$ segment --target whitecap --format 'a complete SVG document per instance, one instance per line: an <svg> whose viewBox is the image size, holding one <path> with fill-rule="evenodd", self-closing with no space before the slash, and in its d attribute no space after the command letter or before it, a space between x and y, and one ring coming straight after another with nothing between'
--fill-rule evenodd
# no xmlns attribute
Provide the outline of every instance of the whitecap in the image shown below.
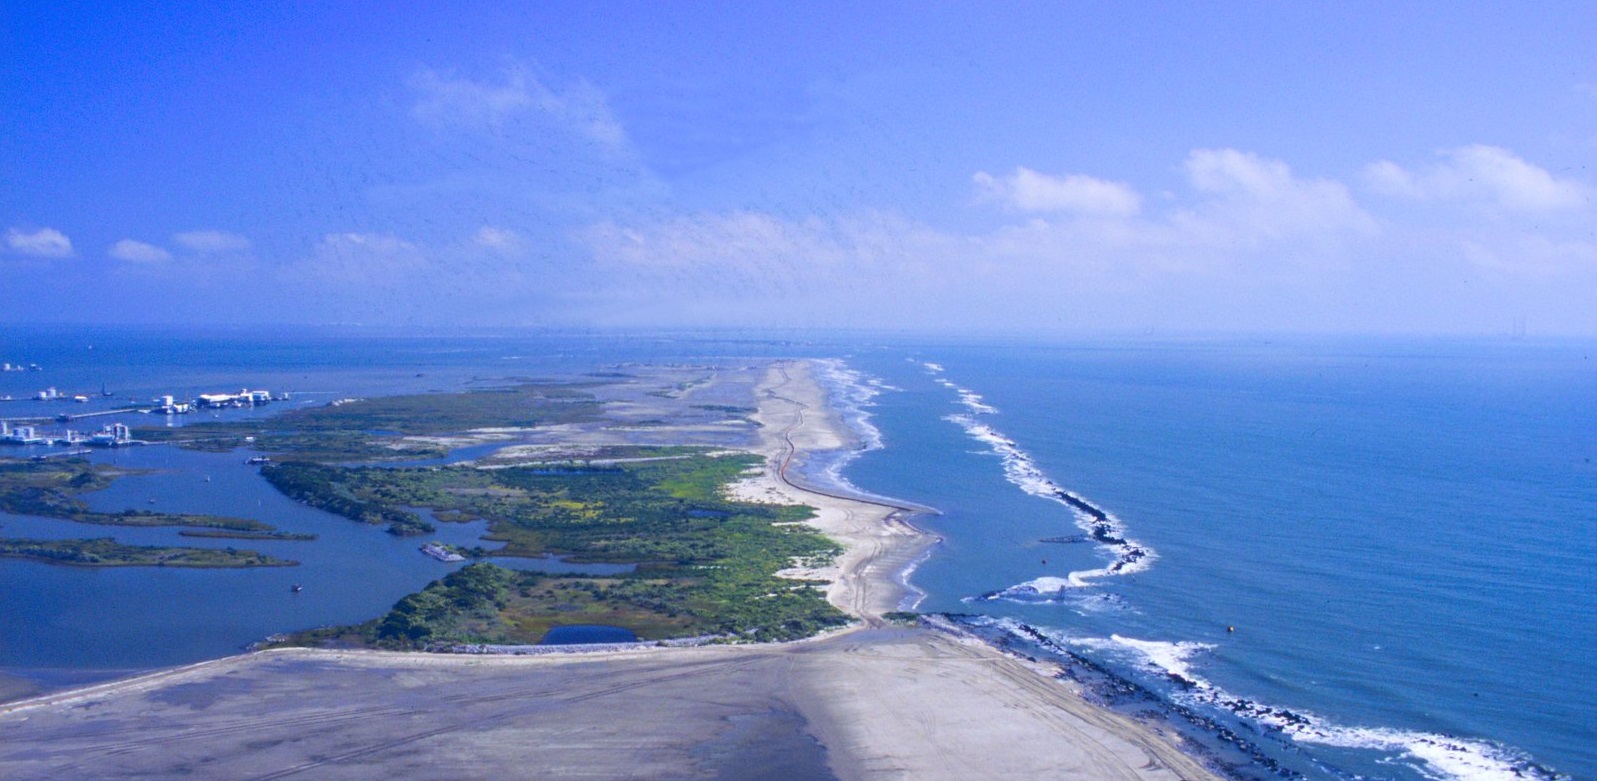
<svg viewBox="0 0 1597 781"><path fill-rule="evenodd" d="M1200 653L1214 649L1214 645L1190 641L1176 642L1143 640L1130 638L1115 634L1110 636L1112 641L1135 650L1147 659L1147 664L1160 670L1166 674L1200 688L1210 687L1209 683L1200 678L1193 673L1188 663L1192 657Z"/></svg>
<svg viewBox="0 0 1597 781"><path fill-rule="evenodd" d="M840 359L816 359L812 363L817 369L815 376L827 391L828 403L837 413L846 426L854 433L857 443L853 449L837 454L822 462L825 466L818 474L807 472L823 483L850 494L902 506L903 501L871 493L856 486L842 474L850 463L864 453L885 447L881 432L874 424L869 409L874 406L876 397L890 386L863 372L849 367ZM918 511L937 512L933 509L921 507Z"/></svg>
<svg viewBox="0 0 1597 781"><path fill-rule="evenodd" d="M951 384L960 397L960 402L976 414L997 414L999 410L984 402L984 397L972 391Z"/></svg>
<svg viewBox="0 0 1597 781"><path fill-rule="evenodd" d="M1158 673L1180 685L1170 698L1186 706L1202 705L1226 711L1269 732L1298 743L1373 751L1391 755L1388 761L1403 762L1433 781L1523 781L1530 779L1565 781L1569 778L1540 765L1522 751L1493 741L1451 736L1433 732L1380 727L1343 726L1315 713L1256 701L1226 691L1193 671L1193 659L1216 646L1198 642L1145 640L1116 635L1106 638L1080 637L1053 630L1031 627L1006 618L998 624L1016 635L1033 639L1044 638L1058 645L1092 649L1115 655Z"/></svg>
<svg viewBox="0 0 1597 781"><path fill-rule="evenodd" d="M1036 579L1012 586L997 592L987 598L1001 597L1006 598L1026 597L1041 598L1048 598L1057 596L1063 592L1079 585L1065 578L1045 576Z"/></svg>
<svg viewBox="0 0 1597 781"><path fill-rule="evenodd" d="M1145 571L1158 556L1153 549L1127 536L1125 525L1120 519L1079 495L1064 488L1046 476L1029 455L1015 441L971 415L955 414L944 418L961 426L972 439L987 445L991 453L1000 457L1007 480L1027 494L1053 501L1070 508L1077 526L1112 557L1105 567L1071 572L1063 580L1071 589L1089 586L1093 580ZM987 595L983 598L1028 598L1027 592L1020 585Z"/></svg>
<svg viewBox="0 0 1597 781"><path fill-rule="evenodd" d="M863 451L877 450L883 447L881 432L871 421L871 414L866 410L875 404L874 399L884 391L897 390L875 378L848 367L840 360L834 359L814 360L814 365L820 368L819 378L827 389L833 406L838 410L844 421L857 435L861 444L858 450Z"/></svg>

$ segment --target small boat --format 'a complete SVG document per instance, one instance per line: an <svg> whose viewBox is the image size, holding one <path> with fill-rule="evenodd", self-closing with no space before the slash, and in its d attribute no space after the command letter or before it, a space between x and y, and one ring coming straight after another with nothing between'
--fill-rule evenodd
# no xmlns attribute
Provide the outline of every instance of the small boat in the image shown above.
<svg viewBox="0 0 1597 781"><path fill-rule="evenodd" d="M302 592L304 586L297 584L292 584L290 588L291 592L296 594Z"/></svg>

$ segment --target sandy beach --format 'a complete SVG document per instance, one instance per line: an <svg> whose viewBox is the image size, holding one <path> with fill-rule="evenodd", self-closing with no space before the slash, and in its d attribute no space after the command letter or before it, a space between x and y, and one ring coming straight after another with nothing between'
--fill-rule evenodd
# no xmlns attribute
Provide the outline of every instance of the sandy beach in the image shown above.
<svg viewBox="0 0 1597 781"><path fill-rule="evenodd" d="M289 649L238 656L0 706L0 775L8 779L158 777L249 779L305 778L968 779L1208 779L1214 777L1152 729L1084 701L1046 666L1018 659L948 629L896 627L881 620L905 597L899 574L935 541L906 522L904 507L835 494L802 485L794 475L806 453L843 447L852 440L814 376L815 365L802 361L774 364L756 390L764 470L730 488L739 499L809 504L819 511L812 524L846 548L828 568L791 570L794 576L828 580L828 600L861 621L856 627L798 643L561 653L527 657L414 654Z"/></svg>

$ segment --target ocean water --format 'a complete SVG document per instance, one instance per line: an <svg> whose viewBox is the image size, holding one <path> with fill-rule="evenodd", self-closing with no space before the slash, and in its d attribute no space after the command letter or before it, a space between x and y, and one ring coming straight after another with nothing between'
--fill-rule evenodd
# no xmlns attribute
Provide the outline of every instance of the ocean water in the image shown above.
<svg viewBox="0 0 1597 781"><path fill-rule="evenodd" d="M871 338L542 335L407 336L368 333L136 331L0 328L0 361L41 363L44 372L0 374L0 418L66 408L24 399L47 386L94 397L74 413L134 398L263 387L312 405L342 396L456 390L511 377L570 375L624 362L794 356L838 359L825 374L862 434L852 458L818 460L818 476L937 509L916 521L943 540L910 576L919 610L950 613L1025 652L1085 662L1148 694L1144 705L1245 743L1256 761L1236 771L1247 778L1394 779L1597 778L1597 352L1590 343L1425 341L1151 342L1039 345ZM152 469L91 499L100 508L145 507L237 514L323 535L316 543L236 541L306 563L290 571L76 570L0 559L0 673L52 686L221 656L272 633L367 619L452 567L416 554L412 544L283 499L236 455L139 448L93 456ZM0 536L114 536L131 542L227 545L159 530L119 529L0 514ZM449 524L437 536L469 543L481 529Z"/></svg>
<svg viewBox="0 0 1597 781"><path fill-rule="evenodd" d="M1069 652L1148 690L1168 711L1189 713L1246 742L1264 763L1240 771L1257 777L1490 779L1597 776L1597 399L1597 344L1429 341L1290 342L1016 346L970 344L861 350L848 363L881 390L862 407L880 445L846 466L843 476L866 491L909 498L942 511L918 522L944 540L914 574L922 611L968 614L967 622L1037 653Z"/></svg>

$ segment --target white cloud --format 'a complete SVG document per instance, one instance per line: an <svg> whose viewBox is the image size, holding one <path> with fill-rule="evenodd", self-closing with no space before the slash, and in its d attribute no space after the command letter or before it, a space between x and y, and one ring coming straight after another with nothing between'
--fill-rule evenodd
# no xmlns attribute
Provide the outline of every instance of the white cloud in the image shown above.
<svg viewBox="0 0 1597 781"><path fill-rule="evenodd" d="M615 118L602 92L588 82L579 80L563 90L554 90L518 65L504 70L503 80L498 82L477 81L427 68L419 69L407 82L417 95L411 110L416 117L433 125L482 129L499 129L512 119L528 111L535 111L550 118L569 131L609 149L618 151L627 148L627 137L621 125Z"/></svg>
<svg viewBox="0 0 1597 781"><path fill-rule="evenodd" d="M172 239L180 245L192 251L204 254L234 253L248 251L252 245L248 239L235 233L217 230L197 230L175 234Z"/></svg>
<svg viewBox="0 0 1597 781"><path fill-rule="evenodd" d="M841 219L812 218L794 221L755 211L699 214L636 226L623 226L609 222L590 227L579 236L604 268L647 289L698 290L731 289L763 295L812 292L843 283L873 289L884 283L917 285L924 281L930 267L949 257L946 235L896 215L874 212Z"/></svg>
<svg viewBox="0 0 1597 781"><path fill-rule="evenodd" d="M319 250L340 253L361 253L381 255L410 254L417 251L416 246L412 243L389 234L347 232L343 233L326 234L318 246Z"/></svg>
<svg viewBox="0 0 1597 781"><path fill-rule="evenodd" d="M1198 149L1191 153L1184 164L1191 186L1206 198L1175 216L1174 224L1200 242L1249 245L1296 236L1330 237L1373 232L1377 223L1356 204L1346 186L1334 180L1297 178L1286 163L1233 149Z"/></svg>
<svg viewBox="0 0 1597 781"><path fill-rule="evenodd" d="M1590 188L1574 180L1558 178L1545 169L1528 162L1506 149L1484 145L1472 145L1441 151L1442 161L1421 172L1412 172L1393 162L1382 160L1365 168L1365 181L1373 190L1388 195L1419 200L1456 201L1486 205L1513 212L1552 212L1576 210L1589 207L1592 196Z"/></svg>
<svg viewBox="0 0 1597 781"><path fill-rule="evenodd" d="M948 233L892 214L874 213L847 218L793 220L756 212L706 213L633 225L606 223L592 227L580 237L603 265L685 287L707 284L766 290L809 289L842 281L852 286L851 295L939 285L932 278L951 280L954 288L983 279L979 284L1024 289L1027 295L1064 286L1094 285L1146 276L1232 273L1249 265L1276 275L1310 274L1321 258L1334 257L1345 243L1375 234L1376 221L1357 206L1345 186L1336 181L1297 178L1285 163L1234 150L1195 150L1185 162L1193 194L1163 215L1141 216L1140 199L1131 186L1082 175L1048 176L1022 167L1002 179L978 172L974 182L986 195L1038 216L970 236Z"/></svg>
<svg viewBox="0 0 1597 781"><path fill-rule="evenodd" d="M593 252L595 276L603 280L604 297L589 304L597 321L615 324L641 324L656 320L732 326L801 322L838 326L878 321L911 305L919 305L922 317L936 312L927 302L946 295L939 291L964 284L960 268L949 264L957 255L957 239L895 214L871 212L840 218L785 219L771 214L736 211L699 214L629 225L608 222L592 226L577 237Z"/></svg>
<svg viewBox="0 0 1597 781"><path fill-rule="evenodd" d="M497 85L447 76L429 68L422 68L409 79L408 84L419 95L411 110L419 118L438 123L463 123L489 126L498 124L508 116L530 107L533 103L526 76L518 68L507 71L505 83Z"/></svg>
<svg viewBox="0 0 1597 781"><path fill-rule="evenodd" d="M1175 309L1196 310L1226 304L1246 313L1261 290L1291 291L1284 300L1312 289L1320 280L1346 274L1372 242L1384 241L1383 232L1339 181L1296 176L1286 163L1231 149L1195 150L1184 163L1191 188L1149 215L1131 185L1079 174L1048 176L1022 167L1007 176L975 175L977 194L1027 214L1023 219L972 233L949 232L891 213L793 218L747 211L698 214L626 224L609 222L594 226L578 237L589 247L604 280L629 280L638 311L664 312L688 302L724 322L839 317L852 324L936 326L956 321L995 327L1068 321L1088 326L1127 322L1118 307L1142 306L1138 316L1152 322L1178 316L1151 302L1162 295ZM1193 299L1193 290L1213 291Z"/></svg>
<svg viewBox="0 0 1597 781"><path fill-rule="evenodd" d="M1561 239L1535 234L1503 235L1480 240L1469 238L1461 239L1460 244L1464 257L1481 268L1496 272L1505 277L1552 279L1576 269L1597 270L1597 243L1576 239Z"/></svg>
<svg viewBox="0 0 1597 781"><path fill-rule="evenodd" d="M332 282L375 284L386 287L394 286L401 275L407 275L429 264L417 245L391 235L349 232L326 235L315 247L311 258L292 267L291 272L294 276L305 275Z"/></svg>
<svg viewBox="0 0 1597 781"><path fill-rule="evenodd" d="M161 263L171 260L171 253L165 249L158 246L130 239L123 239L110 246L107 253L111 258L136 263Z"/></svg>
<svg viewBox="0 0 1597 781"><path fill-rule="evenodd" d="M1059 178L1024 167L1018 167L1008 176L1000 178L984 172L978 172L972 176L979 196L1026 212L1067 212L1087 215L1130 216L1140 212L1141 196L1129 185L1078 174L1068 174Z"/></svg>
<svg viewBox="0 0 1597 781"><path fill-rule="evenodd" d="M472 243L480 247L500 252L511 252L519 249L522 245L521 237L512 230L483 225L472 237Z"/></svg>
<svg viewBox="0 0 1597 781"><path fill-rule="evenodd" d="M821 222L794 223L756 212L701 213L648 225L624 228L613 223L603 223L588 230L583 237L601 262L627 267L628 278L679 282L690 288L694 279L712 279L737 288L788 289L807 286L802 269L827 267L837 263L841 249Z"/></svg>
<svg viewBox="0 0 1597 781"><path fill-rule="evenodd" d="M70 239L64 233L52 228L42 228L30 231L11 227L6 234L6 243L12 251L29 256L45 258L61 258L73 256L73 250Z"/></svg>
<svg viewBox="0 0 1597 781"><path fill-rule="evenodd" d="M1417 198L1424 197L1424 192L1412 174L1402 167L1390 161L1382 160L1364 167L1363 177L1367 186L1378 192L1389 195Z"/></svg>

